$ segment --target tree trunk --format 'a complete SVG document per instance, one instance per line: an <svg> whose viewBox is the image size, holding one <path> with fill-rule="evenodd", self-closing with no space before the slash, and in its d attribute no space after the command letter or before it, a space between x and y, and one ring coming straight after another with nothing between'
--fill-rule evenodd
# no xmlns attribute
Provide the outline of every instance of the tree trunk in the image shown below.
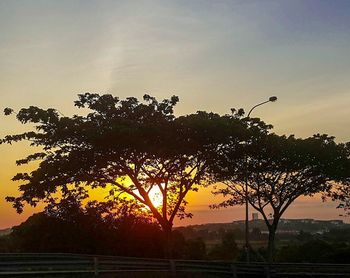
<svg viewBox="0 0 350 278"><path fill-rule="evenodd" d="M269 231L268 244L268 262L271 263L274 261L275 249L275 233L276 235L277 226L274 224L272 224L272 225L268 227Z"/></svg>
<svg viewBox="0 0 350 278"><path fill-rule="evenodd" d="M165 258L170 259L172 259L173 255L173 249L172 232L172 225L169 224L164 227L163 226L164 238L164 254Z"/></svg>

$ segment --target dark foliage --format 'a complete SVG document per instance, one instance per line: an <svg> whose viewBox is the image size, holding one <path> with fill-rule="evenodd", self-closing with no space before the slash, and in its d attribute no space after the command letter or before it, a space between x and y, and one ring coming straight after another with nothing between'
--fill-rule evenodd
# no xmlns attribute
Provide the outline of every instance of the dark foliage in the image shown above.
<svg viewBox="0 0 350 278"><path fill-rule="evenodd" d="M336 244L328 242L322 239L311 239L311 240L297 244L290 244L287 246L281 248L277 253L277 261L282 262L312 263L350 263L350 246L347 244Z"/></svg>
<svg viewBox="0 0 350 278"><path fill-rule="evenodd" d="M262 132L249 139L251 140L242 146L245 150L241 158L237 158L237 151L228 147L213 168L218 180L223 182L224 186L218 187L214 193L228 197L225 201L214 207L224 207L244 204L246 197L250 205L261 214L269 231L269 260L273 259L275 235L280 218L292 203L301 196L311 196L319 192L328 192L337 185L345 184L350 176L350 167L349 144L337 144L332 137L325 135L318 135L305 139L297 139L293 136L287 137ZM245 190L248 185L248 191Z"/></svg>
<svg viewBox="0 0 350 278"><path fill-rule="evenodd" d="M235 240L235 235L234 231L227 231L222 235L222 239L220 244L214 246L210 251L208 255L211 259L231 260L235 260L238 256L240 251L239 250Z"/></svg>
<svg viewBox="0 0 350 278"><path fill-rule="evenodd" d="M25 158L17 161L18 166L33 161L40 160L39 166L31 173L19 173L12 179L21 182L19 189L22 194L18 197L7 197L8 201L12 202L17 211L21 212L25 203L34 206L39 202L53 203L58 202L52 196L60 196L64 199L72 195L80 199L88 198L88 188L111 186L110 198L115 201L126 194L148 209L167 235L171 233L174 217L192 217L185 210L186 202L185 197L189 191L196 191L200 185L204 185L209 182L207 170L209 162L220 148L228 142L239 143L247 134L246 124L235 116L220 116L213 113L199 112L188 116L174 117L173 110L179 99L175 96L160 102L146 94L141 102L133 97L122 100L111 95L102 95L88 93L80 95L75 104L78 108L87 108L92 111L85 116L75 115L71 117L60 116L56 109L43 109L33 106L21 109L15 116L22 123L35 124L36 130L15 135L7 135L1 143L12 143L23 140L29 140L32 146L41 147L43 151L32 154ZM162 206L157 207L151 202L150 193L154 189L159 190L163 200ZM6 109L5 114L11 114L12 109Z"/></svg>
<svg viewBox="0 0 350 278"><path fill-rule="evenodd" d="M51 212L45 212L36 214L32 216L25 222L15 227L10 235L3 237L0 242L0 248L1 252L58 252L113 255L148 257L163 257L163 248L164 241L160 227L149 218L135 213L134 209L124 205L116 208L114 204L108 203L101 203L91 202L83 209L79 206L65 204L65 210L58 211L62 208L51 208Z"/></svg>
<svg viewBox="0 0 350 278"><path fill-rule="evenodd" d="M83 209L79 202L66 200L56 205L51 205L49 209L44 212L33 215L20 225L13 227L11 234L0 237L0 252L30 252L39 253L46 252L93 254L123 256L164 258L166 255L164 251L165 239L160 227L151 217L142 214L137 204L128 202L117 205L112 202L101 203L95 202L90 202ZM200 239L186 240L180 232L174 231L172 237L173 258L190 259L206 259L205 243Z"/></svg>

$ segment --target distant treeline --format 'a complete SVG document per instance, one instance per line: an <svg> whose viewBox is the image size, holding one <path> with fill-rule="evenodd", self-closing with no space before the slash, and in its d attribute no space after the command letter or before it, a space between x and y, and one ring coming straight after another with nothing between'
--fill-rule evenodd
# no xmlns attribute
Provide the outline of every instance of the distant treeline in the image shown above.
<svg viewBox="0 0 350 278"><path fill-rule="evenodd" d="M278 237L292 238L301 231L313 234L322 234L334 230L345 229L350 228L350 224L345 223L341 220L325 220L303 219L281 219L277 232ZM180 231L186 238L201 237L209 240L218 238L223 232L232 230L236 231L235 233L236 239L244 239L245 221L234 221L229 223L212 223L196 225L192 225L176 228L176 230ZM263 220L250 220L249 225L250 229L253 230L253 239L256 238L256 235L258 230L261 237L267 236L268 231Z"/></svg>

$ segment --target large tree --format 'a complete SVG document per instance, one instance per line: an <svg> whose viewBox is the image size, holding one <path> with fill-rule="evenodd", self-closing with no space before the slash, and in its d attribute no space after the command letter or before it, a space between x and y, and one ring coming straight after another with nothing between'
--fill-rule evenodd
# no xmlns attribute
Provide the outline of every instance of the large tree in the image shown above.
<svg viewBox="0 0 350 278"><path fill-rule="evenodd" d="M344 181L349 172L349 150L348 145L335 143L334 138L326 135L318 135L305 139L298 139L292 136L288 137L261 132L240 146L244 150L241 157L237 159L237 151L230 148L222 151L221 159L213 167L218 181L222 181L224 186L218 186L214 193L224 195L226 199L215 207L224 207L244 204L247 198L250 205L261 214L267 226L269 232L268 247L268 257L269 261L273 260L276 230L281 217L293 202L301 196L311 196L320 192L328 192L331 187ZM250 121L258 121L252 119ZM246 184L248 189L246 192Z"/></svg>
<svg viewBox="0 0 350 278"><path fill-rule="evenodd" d="M16 162L20 165L36 160L41 160L37 168L29 173L19 173L12 179L22 182L19 188L21 195L17 197L7 197L8 201L12 201L19 213L25 203L35 206L40 201L51 203L59 196L66 198L72 195L88 197L88 187L94 188L110 186L110 198L119 198L126 194L149 209L153 216L159 222L169 242L175 217L192 216L185 211L186 202L185 198L188 192L207 182L207 167L214 154L229 141L239 143L247 134L246 124L235 116L221 116L212 113L200 112L187 116L175 117L172 110L178 101L176 95L161 102L146 94L143 103L132 97L122 100L112 96L86 93L80 95L75 103L76 107L91 109L87 116L77 115L71 117L61 116L56 109L43 109L33 106L21 109L17 114L19 122L35 124L36 130L15 135L6 136L1 142L10 143L23 140L29 140L33 146L41 146L42 150ZM151 195L155 189L161 197L162 203L159 207L152 201ZM11 114L12 109L5 109L5 114Z"/></svg>

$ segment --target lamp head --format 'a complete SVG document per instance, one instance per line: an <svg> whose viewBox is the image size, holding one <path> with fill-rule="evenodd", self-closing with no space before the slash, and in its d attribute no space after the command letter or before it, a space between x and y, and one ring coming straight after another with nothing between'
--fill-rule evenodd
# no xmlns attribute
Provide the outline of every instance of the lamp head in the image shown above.
<svg viewBox="0 0 350 278"><path fill-rule="evenodd" d="M271 96L269 99L270 102L274 102L277 101L277 97L275 96Z"/></svg>

